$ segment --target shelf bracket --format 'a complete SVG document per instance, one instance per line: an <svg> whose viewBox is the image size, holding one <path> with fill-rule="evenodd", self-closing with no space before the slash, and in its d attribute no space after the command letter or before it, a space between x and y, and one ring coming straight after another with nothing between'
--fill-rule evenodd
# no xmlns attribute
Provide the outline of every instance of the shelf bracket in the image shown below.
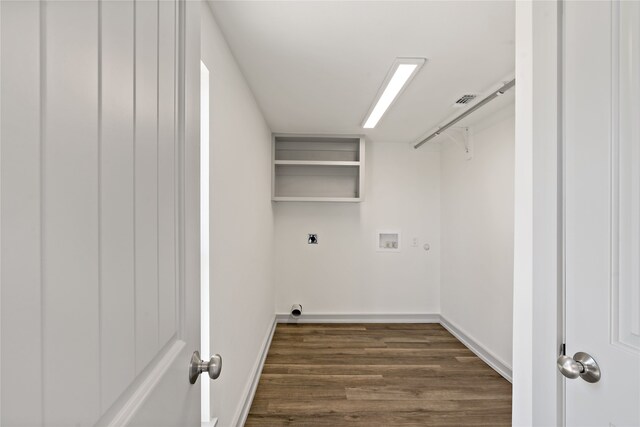
<svg viewBox="0 0 640 427"><path fill-rule="evenodd" d="M469 127L452 127L441 133L441 135L447 136L451 140L462 147L465 153L466 160L471 160L473 157L473 145L471 135L470 137Z"/></svg>

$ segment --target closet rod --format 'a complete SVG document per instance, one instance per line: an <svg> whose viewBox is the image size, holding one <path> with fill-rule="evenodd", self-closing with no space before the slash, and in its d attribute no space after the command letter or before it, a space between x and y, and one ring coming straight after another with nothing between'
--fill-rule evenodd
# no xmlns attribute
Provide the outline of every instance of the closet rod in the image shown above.
<svg viewBox="0 0 640 427"><path fill-rule="evenodd" d="M515 86L515 79L513 79L485 98L478 102L467 110L455 118L444 125L438 128L438 130L434 132L424 139L414 145L414 149L416 149L432 139L440 135L440 133L444 131L458 122L497 97L503 95L506 91Z"/></svg>

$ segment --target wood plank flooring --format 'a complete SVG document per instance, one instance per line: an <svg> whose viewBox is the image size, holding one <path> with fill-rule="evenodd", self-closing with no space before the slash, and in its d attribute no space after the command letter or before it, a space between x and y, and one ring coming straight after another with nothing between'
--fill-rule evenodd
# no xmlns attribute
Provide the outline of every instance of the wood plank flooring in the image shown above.
<svg viewBox="0 0 640 427"><path fill-rule="evenodd" d="M245 426L504 426L511 425L511 384L476 356L439 324L278 324L269 351L254 400Z"/></svg>

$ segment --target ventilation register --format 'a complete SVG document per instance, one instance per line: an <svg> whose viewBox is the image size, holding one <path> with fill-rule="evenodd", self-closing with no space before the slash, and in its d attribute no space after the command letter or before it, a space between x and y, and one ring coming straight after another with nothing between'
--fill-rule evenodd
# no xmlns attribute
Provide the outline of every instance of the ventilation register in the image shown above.
<svg viewBox="0 0 640 427"><path fill-rule="evenodd" d="M460 97L455 101L454 106L457 107L463 107L469 104L474 101L477 96L478 95L470 94L465 94Z"/></svg>

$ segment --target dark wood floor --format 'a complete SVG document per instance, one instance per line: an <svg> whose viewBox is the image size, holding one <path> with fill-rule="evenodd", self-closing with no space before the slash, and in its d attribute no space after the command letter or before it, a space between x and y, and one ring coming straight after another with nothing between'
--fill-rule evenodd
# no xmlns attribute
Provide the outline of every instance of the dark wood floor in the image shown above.
<svg viewBox="0 0 640 427"><path fill-rule="evenodd" d="M481 426L511 426L511 384L476 356L439 324L278 324L249 415L245 426Z"/></svg>

